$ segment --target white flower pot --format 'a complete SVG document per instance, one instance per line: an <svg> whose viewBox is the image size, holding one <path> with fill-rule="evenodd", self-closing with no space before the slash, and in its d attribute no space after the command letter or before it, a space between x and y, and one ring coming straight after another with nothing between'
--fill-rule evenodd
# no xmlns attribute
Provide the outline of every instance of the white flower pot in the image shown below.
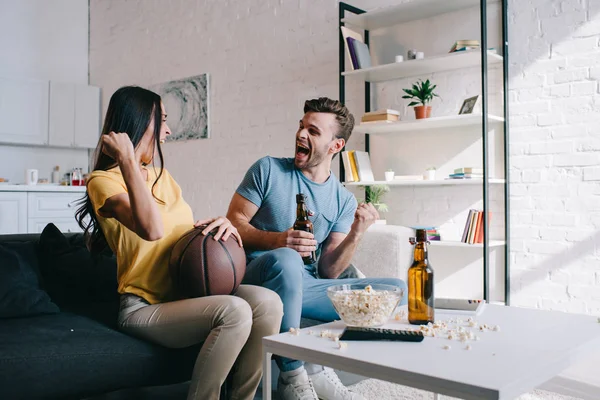
<svg viewBox="0 0 600 400"><path fill-rule="evenodd" d="M393 181L394 179L394 171L386 171L385 174L385 180L388 181Z"/></svg>
<svg viewBox="0 0 600 400"><path fill-rule="evenodd" d="M427 180L435 180L436 170L427 170L424 175L424 179Z"/></svg>

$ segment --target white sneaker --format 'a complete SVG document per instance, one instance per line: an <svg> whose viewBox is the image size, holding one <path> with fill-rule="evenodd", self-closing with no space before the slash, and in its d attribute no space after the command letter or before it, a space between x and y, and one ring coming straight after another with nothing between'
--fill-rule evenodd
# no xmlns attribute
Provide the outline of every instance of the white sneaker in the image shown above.
<svg viewBox="0 0 600 400"><path fill-rule="evenodd" d="M330 368L324 366L324 370L318 373L309 376L319 399L324 400L367 400L359 394L349 391L340 380L336 373Z"/></svg>
<svg viewBox="0 0 600 400"><path fill-rule="evenodd" d="M307 373L303 367L303 371L298 375L288 378L289 383L285 384L280 377L278 380L277 393L279 400L318 400L318 398L311 381L308 377Z"/></svg>

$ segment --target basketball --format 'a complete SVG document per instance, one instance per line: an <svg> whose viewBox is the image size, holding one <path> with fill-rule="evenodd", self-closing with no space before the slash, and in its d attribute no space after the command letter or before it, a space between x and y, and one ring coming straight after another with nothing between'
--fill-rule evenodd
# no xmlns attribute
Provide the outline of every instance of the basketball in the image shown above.
<svg viewBox="0 0 600 400"><path fill-rule="evenodd" d="M243 279L246 269L246 258L244 249L240 247L236 238L232 234L225 242L221 239L217 241L213 240L217 228L205 236L201 233L205 227L201 226L185 233L176 243L171 252L169 266L170 274L173 282L176 295L180 298L189 298L216 295L233 295Z"/></svg>

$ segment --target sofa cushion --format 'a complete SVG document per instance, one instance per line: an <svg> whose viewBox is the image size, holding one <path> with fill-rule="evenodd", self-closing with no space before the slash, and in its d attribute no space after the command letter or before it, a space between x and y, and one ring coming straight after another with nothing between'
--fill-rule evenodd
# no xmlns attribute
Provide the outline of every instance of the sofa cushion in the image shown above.
<svg viewBox="0 0 600 400"><path fill-rule="evenodd" d="M171 350L131 337L88 318L66 312L55 315L47 315L29 318L9 319L0 322L0 398L18 399L51 398L80 398L123 388L167 384L190 379L198 348Z"/></svg>
<svg viewBox="0 0 600 400"><path fill-rule="evenodd" d="M110 250L93 256L85 246L84 236L80 234L67 237L53 224L48 224L40 236L38 247L40 264L44 287L52 299L63 309L70 309L74 306L78 306L101 302L118 303L116 259Z"/></svg>
<svg viewBox="0 0 600 400"><path fill-rule="evenodd" d="M0 318L21 317L43 314L50 314L59 312L58 308L50 299L46 292L40 288L39 279L39 272L34 243L29 242L5 242L0 245Z"/></svg>

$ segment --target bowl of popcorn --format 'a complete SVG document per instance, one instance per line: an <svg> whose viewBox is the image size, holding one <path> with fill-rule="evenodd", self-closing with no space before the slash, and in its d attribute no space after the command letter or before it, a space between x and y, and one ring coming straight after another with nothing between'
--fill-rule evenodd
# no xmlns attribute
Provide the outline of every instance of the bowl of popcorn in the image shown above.
<svg viewBox="0 0 600 400"><path fill-rule="evenodd" d="M369 285L363 284L357 284L351 285L346 284L328 287L327 293L335 309L342 320L345 324L351 326L370 327L381 326L387 322L402 299L404 295L404 289L394 285L376 284Z"/></svg>

